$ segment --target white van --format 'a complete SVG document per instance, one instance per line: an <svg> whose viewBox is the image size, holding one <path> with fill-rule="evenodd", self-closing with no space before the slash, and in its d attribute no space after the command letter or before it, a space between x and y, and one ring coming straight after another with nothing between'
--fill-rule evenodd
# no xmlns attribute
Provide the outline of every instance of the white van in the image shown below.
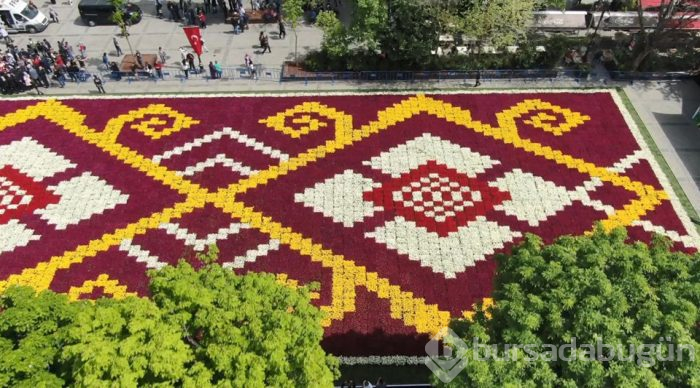
<svg viewBox="0 0 700 388"><path fill-rule="evenodd" d="M24 0L0 0L0 22L8 32L21 32L25 31L31 33L40 32L46 29L49 23L47 17L35 7L30 7Z"/></svg>

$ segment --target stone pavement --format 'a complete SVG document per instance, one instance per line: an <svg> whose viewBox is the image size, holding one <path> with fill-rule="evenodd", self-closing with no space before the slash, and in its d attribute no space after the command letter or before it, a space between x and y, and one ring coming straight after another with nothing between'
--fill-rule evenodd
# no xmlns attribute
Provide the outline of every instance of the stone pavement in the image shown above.
<svg viewBox="0 0 700 388"><path fill-rule="evenodd" d="M277 33L278 29L277 24L250 24L250 29L241 34L234 34L232 26L224 23L222 12L216 14L208 14L207 29L202 30L202 36L209 51L202 54L202 60L205 66L210 61L216 60L223 65L239 66L243 64L244 55L248 53L253 57L254 63L277 68L286 60L294 59L294 33L288 25L286 39L278 39ZM82 22L78 10L79 0L74 0L72 6L66 1L59 0L58 4L52 6L59 14L60 23L51 23L44 32L36 34L13 34L12 37L18 45L24 46L30 38L37 40L48 39L55 49L56 42L64 38L77 50L78 42L86 44L89 67L101 66L102 52L108 53L111 61L120 62L121 57L117 57L112 41L113 37L119 34L119 27L108 25L88 26ZM167 20L168 13L164 6L165 20L155 17L155 1L133 0L143 11L143 20L129 29L132 48L143 53L156 53L159 46L163 47L171 59L165 66L165 70L176 68L176 62L181 58L178 49L182 47L189 48L189 44L182 29L183 24ZM300 55L309 50L320 46L322 34L319 29L301 25L298 29L298 51ZM258 54L261 50L258 46L258 36L261 30L269 35L272 53ZM48 18L50 2L36 1L37 6ZM122 50L128 54L129 48L125 38L118 37Z"/></svg>

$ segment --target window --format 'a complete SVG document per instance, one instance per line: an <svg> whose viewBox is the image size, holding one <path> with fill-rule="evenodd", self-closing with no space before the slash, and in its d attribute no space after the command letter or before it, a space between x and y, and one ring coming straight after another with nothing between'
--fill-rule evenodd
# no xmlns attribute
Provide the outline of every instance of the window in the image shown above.
<svg viewBox="0 0 700 388"><path fill-rule="evenodd" d="M37 16L39 11L35 8L32 8L28 6L21 11L21 13L27 20L31 20L33 19Z"/></svg>

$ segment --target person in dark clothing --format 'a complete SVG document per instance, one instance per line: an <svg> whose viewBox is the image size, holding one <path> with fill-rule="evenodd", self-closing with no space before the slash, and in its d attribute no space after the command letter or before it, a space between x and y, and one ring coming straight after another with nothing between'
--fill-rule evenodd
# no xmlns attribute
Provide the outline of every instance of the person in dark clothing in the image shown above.
<svg viewBox="0 0 700 388"><path fill-rule="evenodd" d="M187 61L189 65L189 69L194 72L196 71L195 65L194 62L194 56L192 53L188 53L186 57Z"/></svg>
<svg viewBox="0 0 700 388"><path fill-rule="evenodd" d="M280 39L284 39L286 36L286 29L282 19L281 17L278 22L279 32L279 37Z"/></svg>
<svg viewBox="0 0 700 388"><path fill-rule="evenodd" d="M217 72L213 62L210 61L208 65L210 73L210 78L213 79L217 79Z"/></svg>
<svg viewBox="0 0 700 388"><path fill-rule="evenodd" d="M123 52L116 38L117 37L113 37L113 43L116 51L116 55L119 56L123 54ZM59 46L60 48L60 45Z"/></svg>
<svg viewBox="0 0 700 388"><path fill-rule="evenodd" d="M93 75L93 81L99 93L106 94L106 92L103 86L103 82L101 78L97 75Z"/></svg>

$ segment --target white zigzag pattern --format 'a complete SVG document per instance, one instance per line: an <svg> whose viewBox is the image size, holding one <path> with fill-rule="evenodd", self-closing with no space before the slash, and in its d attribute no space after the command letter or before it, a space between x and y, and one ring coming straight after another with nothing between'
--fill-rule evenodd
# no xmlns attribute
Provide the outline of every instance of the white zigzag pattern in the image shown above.
<svg viewBox="0 0 700 388"><path fill-rule="evenodd" d="M160 161L168 159L176 155L180 155L195 148L200 147L215 140L219 140L225 135L236 141L273 158L283 161L287 161L290 156L261 142L245 134L243 134L229 127L226 127L222 129L196 139L181 146L179 146L160 155L156 155L151 159L156 163L160 163Z"/></svg>
<svg viewBox="0 0 700 388"><path fill-rule="evenodd" d="M158 227L164 230L169 234L175 236L176 239L184 241L186 245L193 247L195 251L203 251L206 246L213 244L218 241L226 238L231 235L237 234L243 229L249 229L249 225L240 223L233 222L227 228L221 228L215 233L210 233L204 238L198 238L199 236L195 234L175 223L163 223Z"/></svg>
<svg viewBox="0 0 700 388"><path fill-rule="evenodd" d="M152 255L148 250L144 250L140 245L134 244L132 239L124 239L120 244L119 250L126 252L128 256L136 258L136 262L145 263L147 268L152 269L160 269L168 264L164 262L161 262L157 256Z"/></svg>
<svg viewBox="0 0 700 388"><path fill-rule="evenodd" d="M656 225L651 222L647 220L636 220L631 224L636 226L640 226L646 231L651 233L655 233L663 235L667 237L673 241L682 243L685 247L690 248L695 248L693 238L688 235L681 236L678 232L671 230L667 230L660 226Z"/></svg>
<svg viewBox="0 0 700 388"><path fill-rule="evenodd" d="M247 251L245 255L238 256L233 259L233 261L229 262L223 264L222 267L230 269L239 268L243 268L246 262L254 262L258 258L266 255L270 252L278 250L280 245L280 241L276 239L270 239L269 243L264 243L260 244L255 248Z"/></svg>
<svg viewBox="0 0 700 388"><path fill-rule="evenodd" d="M225 156L225 154L219 154L214 157L198 163L196 165L187 167L184 171L179 171L175 174L182 176L192 176L199 172L201 172L208 168L215 166L216 164L220 164L231 169L231 170L239 173L244 176L248 176L257 172L257 171L234 160Z"/></svg>

